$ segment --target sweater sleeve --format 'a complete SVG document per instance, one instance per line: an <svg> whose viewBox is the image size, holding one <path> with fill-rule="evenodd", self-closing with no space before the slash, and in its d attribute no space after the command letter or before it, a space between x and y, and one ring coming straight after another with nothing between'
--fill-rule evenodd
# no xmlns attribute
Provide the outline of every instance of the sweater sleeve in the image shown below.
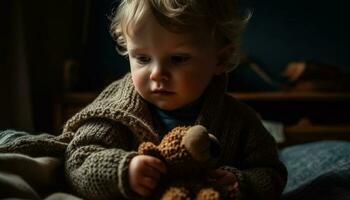
<svg viewBox="0 0 350 200"><path fill-rule="evenodd" d="M111 124L109 121L95 120L93 121L87 122L79 128L75 134L73 139L69 145L66 152L66 174L73 190L86 199L117 199L124 198L128 199L137 194L132 192L128 186L128 168L130 160L137 154L131 148L132 136L131 132L124 126L120 124Z"/></svg>
<svg viewBox="0 0 350 200"><path fill-rule="evenodd" d="M243 151L242 159L239 168L231 167L227 167L225 168L235 174L239 181L240 195L241 199L262 199L270 200L279 199L287 180L287 171L283 163L279 160L277 148L276 144L273 138L263 126L257 116L254 114L245 121L249 124L246 128L242 145Z"/></svg>

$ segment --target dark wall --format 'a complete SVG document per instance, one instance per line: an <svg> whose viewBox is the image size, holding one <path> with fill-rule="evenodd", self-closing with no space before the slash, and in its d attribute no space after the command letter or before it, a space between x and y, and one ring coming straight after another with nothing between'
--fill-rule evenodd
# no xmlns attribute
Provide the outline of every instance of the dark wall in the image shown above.
<svg viewBox="0 0 350 200"><path fill-rule="evenodd" d="M1 19L0 20L2 25L0 37L1 43L0 68L1 82L5 81L7 84L1 84L6 90L2 90L1 101L2 106L8 106L3 110L1 110L0 125L0 129L6 129L10 128L31 131L34 129L40 131L50 131L52 120L53 99L59 92L61 87L62 67L65 59L71 56L74 50L71 39L73 31L72 18L73 9L71 0L51 1L38 0L36 1L27 1L17 0L15 1L1 1L0 6Z"/></svg>
<svg viewBox="0 0 350 200"><path fill-rule="evenodd" d="M316 60L324 63L336 65L346 71L350 71L349 47L350 45L350 30L349 25L350 15L348 11L350 3L344 0L325 1L315 0L299 0L277 1L270 0L264 1L255 0L242 2L244 6L252 8L253 15L244 35L242 48L244 52L252 58L267 72L278 79L281 71L289 61L293 61L307 59Z"/></svg>
<svg viewBox="0 0 350 200"><path fill-rule="evenodd" d="M114 80L119 78L129 70L127 59L119 55L116 50L115 45L116 44L109 33L110 20L113 10L116 6L118 1L112 0L101 0L99 1L91 1L91 5L90 24L88 34L88 38L86 51L84 53L80 73L81 75L78 87L84 90L100 90Z"/></svg>

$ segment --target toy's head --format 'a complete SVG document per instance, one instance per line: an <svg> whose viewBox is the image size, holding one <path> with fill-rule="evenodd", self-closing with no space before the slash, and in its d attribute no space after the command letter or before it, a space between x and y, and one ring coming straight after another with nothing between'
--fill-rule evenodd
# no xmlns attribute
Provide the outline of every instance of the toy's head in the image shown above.
<svg viewBox="0 0 350 200"><path fill-rule="evenodd" d="M175 177L182 177L190 175L192 177L203 174L203 170L207 170L216 166L220 153L220 146L218 140L211 134L209 134L205 127L198 125L191 127L178 127L173 129L172 131L165 135L160 144L157 146L152 143L147 142L140 145L139 150L139 154L152 155L159 158L164 161L171 175Z"/></svg>

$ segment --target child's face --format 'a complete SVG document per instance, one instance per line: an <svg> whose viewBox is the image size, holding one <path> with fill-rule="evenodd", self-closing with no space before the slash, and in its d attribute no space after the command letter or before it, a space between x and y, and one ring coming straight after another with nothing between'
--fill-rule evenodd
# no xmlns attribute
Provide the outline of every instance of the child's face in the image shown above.
<svg viewBox="0 0 350 200"><path fill-rule="evenodd" d="M149 16L137 29L131 29L126 39L130 62L133 83L137 91L144 99L158 107L165 110L173 110L187 105L199 98L206 88L214 75L217 75L223 72L224 67L218 64L218 55L215 43L209 36L205 37L197 32L199 34L181 33L176 33L170 32L158 23L153 16Z"/></svg>

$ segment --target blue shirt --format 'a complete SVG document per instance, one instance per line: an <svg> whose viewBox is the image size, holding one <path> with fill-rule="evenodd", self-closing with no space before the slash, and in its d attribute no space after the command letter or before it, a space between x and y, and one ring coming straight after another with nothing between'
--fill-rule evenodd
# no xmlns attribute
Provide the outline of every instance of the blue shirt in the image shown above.
<svg viewBox="0 0 350 200"><path fill-rule="evenodd" d="M172 129L178 126L187 126L194 125L194 124L201 109L202 105L202 98L199 98L198 100L185 107L174 110L169 111L165 110L163 110L151 104L149 104L149 106L155 126L157 130L160 130L160 135L163 136Z"/></svg>

